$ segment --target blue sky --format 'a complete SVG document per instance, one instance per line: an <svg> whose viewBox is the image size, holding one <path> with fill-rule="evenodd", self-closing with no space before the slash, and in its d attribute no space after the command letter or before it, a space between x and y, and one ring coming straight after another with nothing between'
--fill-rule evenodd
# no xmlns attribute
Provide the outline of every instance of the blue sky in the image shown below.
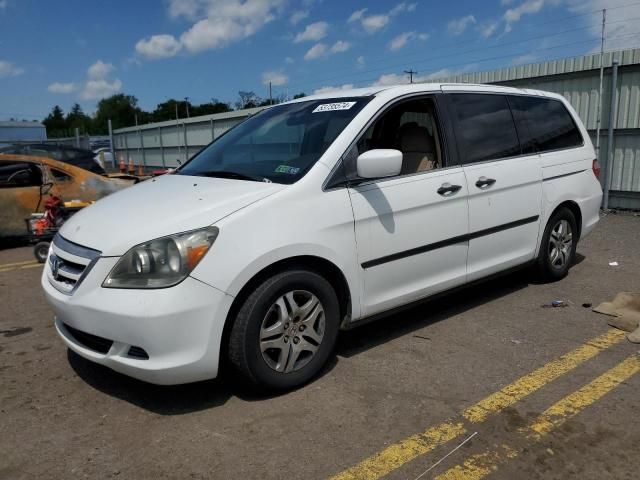
<svg viewBox="0 0 640 480"><path fill-rule="evenodd" d="M136 96L144 109L152 109L165 99L190 97L192 103L210 102L212 98L235 103L238 90L250 90L266 98L271 80L275 96L337 88L406 82L405 68L416 70L419 81L453 73L484 70L588 53L599 49L600 9L608 7L605 50L640 45L640 3L629 0L466 0L449 2L417 0L394 1L280 0L64 0L0 0L0 118L43 118L56 103L66 111L76 100L90 114L99 99L119 91Z"/></svg>

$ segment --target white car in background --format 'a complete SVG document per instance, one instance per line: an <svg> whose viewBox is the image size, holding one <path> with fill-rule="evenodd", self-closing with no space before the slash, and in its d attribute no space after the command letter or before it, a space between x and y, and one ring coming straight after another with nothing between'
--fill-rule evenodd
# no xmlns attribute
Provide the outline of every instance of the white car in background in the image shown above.
<svg viewBox="0 0 640 480"><path fill-rule="evenodd" d="M99 148L93 151L95 154L94 160L103 168L106 168L113 165L113 155L109 147L102 147L104 148ZM100 154L102 154L104 158L104 162L105 163L101 164Z"/></svg>
<svg viewBox="0 0 640 480"><path fill-rule="evenodd" d="M111 195L72 217L55 237L41 283L54 310L56 329L68 347L83 357L133 377L157 384L178 384L216 377L223 357L248 381L270 389L289 389L305 383L317 375L332 354L338 333L445 291L517 268L533 265L541 277L553 281L565 276L573 261L577 243L597 225L602 194L594 148L578 116L562 96L544 92L483 85L417 84L391 87L376 87L307 97L268 108L225 133L174 172Z"/></svg>

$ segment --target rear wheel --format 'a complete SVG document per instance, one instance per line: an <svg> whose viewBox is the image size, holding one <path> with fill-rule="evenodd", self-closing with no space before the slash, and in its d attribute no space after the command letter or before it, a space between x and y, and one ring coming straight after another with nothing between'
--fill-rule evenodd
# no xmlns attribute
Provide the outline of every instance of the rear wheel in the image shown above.
<svg viewBox="0 0 640 480"><path fill-rule="evenodd" d="M293 269L275 275L263 282L245 301L238 313L229 338L229 359L238 371L254 384L267 389L286 390L304 384L314 377L323 367L333 351L339 327L339 309L337 297L331 285L321 276L314 272L300 269Z"/></svg>
<svg viewBox="0 0 640 480"><path fill-rule="evenodd" d="M537 268L539 276L544 280L553 281L563 278L567 275L568 271L574 260L578 237L577 223L574 214L567 208L563 207L553 214L547 225L544 233L537 262Z"/></svg>

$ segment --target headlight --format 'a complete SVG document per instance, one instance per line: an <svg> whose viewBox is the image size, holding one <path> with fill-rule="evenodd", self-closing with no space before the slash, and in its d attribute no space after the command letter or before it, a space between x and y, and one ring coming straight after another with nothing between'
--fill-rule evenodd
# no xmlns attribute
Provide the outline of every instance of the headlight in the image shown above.
<svg viewBox="0 0 640 480"><path fill-rule="evenodd" d="M207 252L217 237L219 230L216 226L155 239L136 246L129 250L118 262L101 285L106 288L113 288L148 289L169 287L179 283L187 277Z"/></svg>

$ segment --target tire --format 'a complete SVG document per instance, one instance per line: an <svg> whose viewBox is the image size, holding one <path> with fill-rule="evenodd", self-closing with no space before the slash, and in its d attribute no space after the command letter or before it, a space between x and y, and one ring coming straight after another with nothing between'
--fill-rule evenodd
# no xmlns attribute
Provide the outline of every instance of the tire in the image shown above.
<svg viewBox="0 0 640 480"><path fill-rule="evenodd" d="M50 243L44 241L36 244L34 248L34 255L36 259L39 263L45 263L48 253L50 247Z"/></svg>
<svg viewBox="0 0 640 480"><path fill-rule="evenodd" d="M578 239L578 232L577 223L574 215L567 207L562 207L555 212L547 223L542 240L538 257L536 261L536 269L538 277L544 281L555 281L564 278L567 274L570 267L573 263Z"/></svg>
<svg viewBox="0 0 640 480"><path fill-rule="evenodd" d="M318 374L333 352L339 328L339 305L335 291L326 279L314 272L295 268L277 274L267 279L250 294L239 310L229 336L228 355L231 363L239 373L253 385L266 390L289 390L305 384Z"/></svg>

